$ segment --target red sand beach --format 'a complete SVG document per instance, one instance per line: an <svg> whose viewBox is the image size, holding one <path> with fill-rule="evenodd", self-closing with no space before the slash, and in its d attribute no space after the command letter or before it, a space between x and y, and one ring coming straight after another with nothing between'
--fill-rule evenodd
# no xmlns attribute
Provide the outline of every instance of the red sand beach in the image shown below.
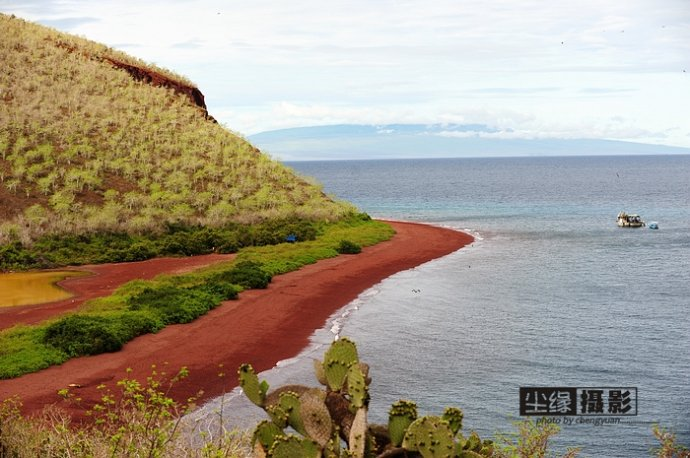
<svg viewBox="0 0 690 458"><path fill-rule="evenodd" d="M74 359L58 366L10 380L0 380L0 400L16 395L22 399L26 413L37 412L45 406L56 403L64 406L56 392L73 384L79 385L72 391L87 404L98 400L102 394L95 387L103 383L116 392L115 382L125 377L127 367L133 370L130 376L144 380L154 363L160 369L166 362L169 374L184 366L189 368L190 376L176 385L172 392L174 398L184 400L203 389L202 400L217 396L236 386L236 369L241 363L250 362L258 372L273 367L278 361L294 356L307 345L314 330L320 328L333 313L353 300L363 291L391 275L453 252L474 241L470 235L448 229L413 223L391 222L397 233L391 240L364 249L361 255L341 255L274 278L268 289L244 291L238 300L229 301L189 324L170 326L156 334L142 336L129 343L119 352ZM106 278L106 266L99 266L101 277ZM217 376L220 371L227 373L226 377ZM150 276L167 271L163 268ZM200 260L195 266L205 264ZM78 416L80 411L72 410Z"/></svg>

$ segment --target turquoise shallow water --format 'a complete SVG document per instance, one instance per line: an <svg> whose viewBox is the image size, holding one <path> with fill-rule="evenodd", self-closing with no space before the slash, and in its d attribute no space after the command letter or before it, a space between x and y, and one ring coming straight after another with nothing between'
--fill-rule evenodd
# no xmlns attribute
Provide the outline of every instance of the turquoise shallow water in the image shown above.
<svg viewBox="0 0 690 458"><path fill-rule="evenodd" d="M556 447L583 446L583 456L647 456L654 443L650 428L654 422L674 429L683 443L690 443L690 156L464 159L313 162L288 164L301 173L319 178L327 192L352 202L375 217L422 221L468 231L477 236L476 243L449 256L393 276L365 293L315 334L313 346L303 355L266 374L273 383L311 381L310 352L319 357L335 331L356 339L362 358L371 365L373 377L371 415L374 421L384 421L391 403L403 397L416 400L422 413L440 413L447 404L463 408L466 428L475 429L483 436L511 430L511 421L519 418L519 386L637 387L638 416L625 418L626 424L599 426L588 424L563 425ZM617 228L615 218L620 209L639 213L648 221L658 221L660 230ZM253 418L253 409L236 401L229 403L237 420Z"/></svg>

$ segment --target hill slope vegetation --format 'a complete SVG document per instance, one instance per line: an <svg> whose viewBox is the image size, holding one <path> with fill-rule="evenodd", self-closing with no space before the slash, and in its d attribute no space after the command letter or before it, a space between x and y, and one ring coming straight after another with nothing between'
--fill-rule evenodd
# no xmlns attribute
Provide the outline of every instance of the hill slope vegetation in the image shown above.
<svg viewBox="0 0 690 458"><path fill-rule="evenodd" d="M220 227L231 222L247 223L296 217L316 220L337 219L353 210L350 205L330 199L319 188L301 178L213 120L206 111L203 95L190 81L98 44L0 13L0 113L0 243L18 242L29 243L44 235L103 233L156 233L171 225Z"/></svg>

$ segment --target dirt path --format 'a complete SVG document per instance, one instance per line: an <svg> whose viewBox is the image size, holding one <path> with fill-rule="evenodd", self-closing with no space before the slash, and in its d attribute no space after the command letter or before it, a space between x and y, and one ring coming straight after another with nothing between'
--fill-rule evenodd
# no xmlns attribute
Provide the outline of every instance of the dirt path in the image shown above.
<svg viewBox="0 0 690 458"><path fill-rule="evenodd" d="M189 324L169 326L157 334L142 336L128 343L120 352L73 359L61 365L15 379L0 381L0 399L17 394L23 400L26 412L34 412L49 404L60 402L56 391L71 384L81 385L74 392L88 403L97 400L100 395L95 387L103 382L114 389L114 382L125 377L127 368L132 368L132 375L143 380L150 372L152 363L161 367L165 362L171 373L183 366L189 367L190 376L176 386L171 395L180 401L204 389L203 400L215 397L236 386L236 369L241 363L250 362L258 372L273 367L276 362L295 355L308 344L308 340L314 330L321 327L332 313L353 300L363 291L398 271L409 269L457 250L473 241L472 236L451 230L421 224L393 222L397 233L391 240L365 249L359 256L345 255L323 261L275 278L268 289L242 292L238 301L229 301ZM217 376L221 370L227 374L223 379Z"/></svg>
<svg viewBox="0 0 690 458"><path fill-rule="evenodd" d="M221 255L215 254L210 254L190 257L159 258L138 262L96 265L90 265L61 269L88 272L93 275L69 278L57 283L62 287L72 293L73 297L49 303L33 305L0 308L0 330L19 324L33 324L62 313L73 310L88 300L109 295L118 287L127 282L136 279L151 279L162 273L176 274L182 273L219 262L234 259L234 254Z"/></svg>

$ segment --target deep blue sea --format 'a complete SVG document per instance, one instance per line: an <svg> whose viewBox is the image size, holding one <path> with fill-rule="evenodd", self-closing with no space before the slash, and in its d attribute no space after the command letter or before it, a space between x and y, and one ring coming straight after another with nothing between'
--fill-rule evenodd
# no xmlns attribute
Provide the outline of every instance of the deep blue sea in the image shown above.
<svg viewBox="0 0 690 458"><path fill-rule="evenodd" d="M570 446L582 446L581 456L612 457L647 457L656 443L650 430L656 422L675 431L681 443L690 446L690 156L573 157L442 159L308 162L294 162L287 165L322 182L325 192L353 203L374 217L418 221L459 229L475 235L475 243L452 254L388 278L332 317L313 337L313 345L301 355L264 374L272 384L312 381L311 357L320 357L335 333L355 339L362 359L370 364L372 378L370 420L385 422L389 406L400 398L416 400L421 414L440 414L445 406L459 406L465 413L464 430L476 430L482 438L513 430L512 422L519 419L519 387L565 387L602 388L605 398L615 388L637 388L636 416L619 417L619 424L597 425L577 421L602 417L569 416L573 424L563 425L553 444L559 452ZM616 215L622 210L639 214L647 221L658 221L659 230L617 228ZM231 395L223 401L229 416L245 422L258 410Z"/></svg>

